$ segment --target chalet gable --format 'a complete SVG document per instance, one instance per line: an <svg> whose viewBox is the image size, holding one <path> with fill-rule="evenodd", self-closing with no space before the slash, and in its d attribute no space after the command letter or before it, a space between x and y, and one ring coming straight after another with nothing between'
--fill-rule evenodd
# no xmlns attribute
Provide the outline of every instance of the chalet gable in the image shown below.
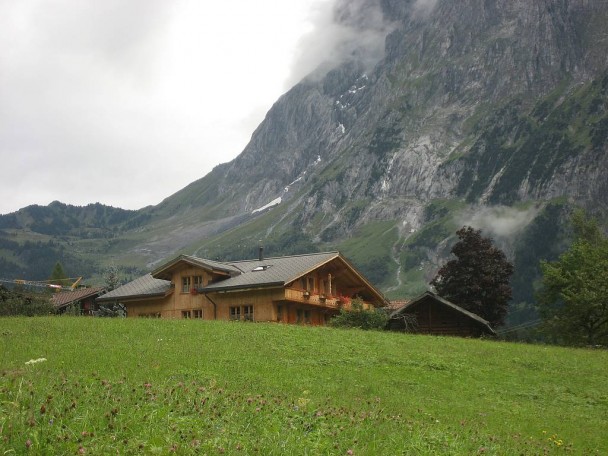
<svg viewBox="0 0 608 456"><path fill-rule="evenodd" d="M314 289L317 293L336 294L335 284L340 283L340 292L349 296L359 296L365 300L378 303L381 307L388 304L383 295L338 252L325 252L321 253L308 254L233 262L228 264L242 272L225 280L217 281L199 289L203 293L240 291L257 288L284 287L302 289ZM307 281L313 279L312 287Z"/></svg>
<svg viewBox="0 0 608 456"><path fill-rule="evenodd" d="M241 274L241 270L224 263L219 262L187 255L181 255L171 260L150 273L156 279L171 280L174 272L188 266L198 268L207 272L215 278L220 279L226 278Z"/></svg>

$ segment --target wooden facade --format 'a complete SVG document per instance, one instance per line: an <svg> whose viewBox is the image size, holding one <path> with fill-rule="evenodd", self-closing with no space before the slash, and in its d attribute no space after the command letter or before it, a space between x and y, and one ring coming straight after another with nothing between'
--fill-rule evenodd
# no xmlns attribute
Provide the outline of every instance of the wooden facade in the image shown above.
<svg viewBox="0 0 608 456"><path fill-rule="evenodd" d="M399 308L392 313L388 324L388 330L402 331L425 334L470 337L480 337L486 335L496 335L486 320L430 292L427 292Z"/></svg>
<svg viewBox="0 0 608 456"><path fill-rule="evenodd" d="M230 263L219 263L193 257L181 256L153 271L149 280L160 287L155 293L139 292L121 293L120 289L101 298L105 302L119 302L125 306L129 317L187 318L210 320L229 320L277 322L297 324L324 325L343 308L349 308L354 297L361 298L367 308L383 306L388 303L379 292L337 252L264 259Z"/></svg>

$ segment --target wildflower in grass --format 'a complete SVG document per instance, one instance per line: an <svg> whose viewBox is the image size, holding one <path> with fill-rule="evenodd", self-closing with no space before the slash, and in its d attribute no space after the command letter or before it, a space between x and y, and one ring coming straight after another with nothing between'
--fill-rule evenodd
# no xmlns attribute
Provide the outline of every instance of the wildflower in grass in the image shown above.
<svg viewBox="0 0 608 456"><path fill-rule="evenodd" d="M48 361L47 360L46 358L39 358L37 359L31 359L24 364L28 365L38 364L37 363Z"/></svg>
<svg viewBox="0 0 608 456"><path fill-rule="evenodd" d="M561 447L563 444L563 440L558 438L559 437L555 434L552 434L547 440L552 443L558 447ZM545 433L545 431L542 432Z"/></svg>
<svg viewBox="0 0 608 456"><path fill-rule="evenodd" d="M25 443L26 449L29 449L31 447L32 443L30 439L28 439Z"/></svg>
<svg viewBox="0 0 608 456"><path fill-rule="evenodd" d="M298 400L297 402L299 407L304 408L310 401L310 399L308 398L298 398Z"/></svg>

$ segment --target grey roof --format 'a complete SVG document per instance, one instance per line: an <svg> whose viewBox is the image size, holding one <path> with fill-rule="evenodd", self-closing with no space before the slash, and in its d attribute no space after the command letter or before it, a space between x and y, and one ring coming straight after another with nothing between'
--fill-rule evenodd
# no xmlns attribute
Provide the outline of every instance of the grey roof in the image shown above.
<svg viewBox="0 0 608 456"><path fill-rule="evenodd" d="M484 326L494 335L495 331L491 327L489 322L476 314L465 309L441 297L430 291L426 291L421 295L405 304L401 307L390 314L390 318L394 318L404 313L409 308L414 306L424 299L430 297L447 306L471 318Z"/></svg>
<svg viewBox="0 0 608 456"><path fill-rule="evenodd" d="M176 264L182 261L184 261L207 270L219 270L231 274L240 274L241 272L239 269L234 267L227 263L215 261L182 254L168 262L163 264L151 273L154 276Z"/></svg>
<svg viewBox="0 0 608 456"><path fill-rule="evenodd" d="M203 292L220 291L234 289L274 285L284 285L295 280L316 268L340 256L339 252L326 252L320 253L269 258L261 260L248 260L225 263L239 270L242 274L221 281L210 284L199 290ZM262 268L259 270L254 270L257 268Z"/></svg>
<svg viewBox="0 0 608 456"><path fill-rule="evenodd" d="M96 299L96 301L117 301L121 299L141 297L163 296L171 289L171 282L166 280L158 279L153 278L151 274L147 274L111 291Z"/></svg>

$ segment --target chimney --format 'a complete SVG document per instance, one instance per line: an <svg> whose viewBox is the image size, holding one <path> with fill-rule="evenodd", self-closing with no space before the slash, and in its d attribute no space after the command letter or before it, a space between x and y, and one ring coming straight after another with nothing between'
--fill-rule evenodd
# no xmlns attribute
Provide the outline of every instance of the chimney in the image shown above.
<svg viewBox="0 0 608 456"><path fill-rule="evenodd" d="M260 242L259 249L259 255L258 257L259 261L263 261L264 259L263 251L264 249L261 243Z"/></svg>

